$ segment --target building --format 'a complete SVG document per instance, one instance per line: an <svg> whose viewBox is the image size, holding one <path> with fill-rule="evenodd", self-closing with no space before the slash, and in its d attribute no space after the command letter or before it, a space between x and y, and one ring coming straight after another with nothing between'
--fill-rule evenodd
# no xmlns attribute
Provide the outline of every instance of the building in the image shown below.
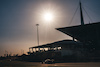
<svg viewBox="0 0 100 67"><path fill-rule="evenodd" d="M29 48L29 52L28 53L32 61L33 60L42 61L49 58L54 59L57 61L63 61L61 62L68 61L96 61L100 60L100 38L99 40L100 34L100 22L88 24L84 24L84 22L82 10L81 3L80 4L80 13L81 21L81 25L74 26L61 28L56 28L57 30L62 32L72 37L74 39L72 40L66 40L58 41L56 42L43 45L32 47ZM74 41L75 38L78 41Z"/></svg>
<svg viewBox="0 0 100 67"><path fill-rule="evenodd" d="M80 5L80 13L81 21L81 25L67 27L59 28L56 29L70 36L74 39L76 39L81 42L83 43L84 53L84 55L87 55L84 57L90 58L90 60L94 58L94 60L100 60L100 22L97 22L89 24L84 24L83 15L81 7L81 2Z"/></svg>
<svg viewBox="0 0 100 67"><path fill-rule="evenodd" d="M77 41L69 40L61 40L63 41L58 41L56 42L43 45L32 47L29 48L29 50L28 54L35 57L38 56L36 60L40 60L41 58L41 61L49 58L54 59L57 61L66 59L65 57L67 56L68 59L69 56L69 59L72 59L72 57L81 57L83 48L82 43Z"/></svg>

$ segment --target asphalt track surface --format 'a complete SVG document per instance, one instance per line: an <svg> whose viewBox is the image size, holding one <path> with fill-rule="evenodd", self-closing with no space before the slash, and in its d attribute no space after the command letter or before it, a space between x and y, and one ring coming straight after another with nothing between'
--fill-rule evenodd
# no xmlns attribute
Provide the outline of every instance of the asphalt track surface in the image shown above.
<svg viewBox="0 0 100 67"><path fill-rule="evenodd" d="M0 67L100 67L100 62L87 62L73 63L62 63L48 64L42 64L39 62L28 62L14 61L1 61L0 59Z"/></svg>

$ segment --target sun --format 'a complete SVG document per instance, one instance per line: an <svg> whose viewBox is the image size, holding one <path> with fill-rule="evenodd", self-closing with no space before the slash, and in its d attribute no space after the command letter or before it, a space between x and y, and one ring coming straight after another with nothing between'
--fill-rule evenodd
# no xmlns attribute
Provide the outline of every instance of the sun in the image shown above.
<svg viewBox="0 0 100 67"><path fill-rule="evenodd" d="M44 13L44 20L48 21L52 21L53 19L53 14L49 12L45 12L47 13Z"/></svg>

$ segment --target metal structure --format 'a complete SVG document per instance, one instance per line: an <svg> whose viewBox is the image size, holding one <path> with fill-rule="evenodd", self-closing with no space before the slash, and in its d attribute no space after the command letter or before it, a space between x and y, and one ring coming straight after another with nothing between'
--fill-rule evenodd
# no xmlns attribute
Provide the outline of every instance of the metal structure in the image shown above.
<svg viewBox="0 0 100 67"><path fill-rule="evenodd" d="M36 24L37 28L37 43L39 47L39 32L38 28L39 24ZM41 49L39 48L38 48L39 50Z"/></svg>
<svg viewBox="0 0 100 67"><path fill-rule="evenodd" d="M90 23L92 24L88 23L90 24L84 24L83 14L82 10L81 1L80 3L80 11L81 21L81 25L74 26L61 28L57 28L57 30L58 30L76 39L79 41L83 42L85 44L92 45L90 47L93 49L99 49L100 45L100 37L99 39L100 35L100 22Z"/></svg>

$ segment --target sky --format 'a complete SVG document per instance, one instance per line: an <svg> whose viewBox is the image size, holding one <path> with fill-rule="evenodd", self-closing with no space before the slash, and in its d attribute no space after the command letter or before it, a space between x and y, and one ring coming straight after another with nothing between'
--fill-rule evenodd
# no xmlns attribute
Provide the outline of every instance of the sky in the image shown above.
<svg viewBox="0 0 100 67"><path fill-rule="evenodd" d="M5 50L9 52L7 53L18 54L22 54L22 50L24 50L24 54L25 53L29 51L29 47L37 46L37 29L36 24L39 24L39 45L41 45L58 41L66 39L72 39L72 38L57 30L54 28L58 28L71 26L80 25L80 19L79 4L79 0L0 0L0 56L3 56L5 52ZM83 13L85 24L91 23L100 22L100 0L81 0L83 9ZM49 12L48 11L52 13L54 17L52 21L45 21L43 18L43 14L44 16L45 12ZM77 11L75 10L77 9ZM72 17L74 16L74 18ZM76 11L76 14L75 12ZM72 19L73 18L73 21Z"/></svg>

